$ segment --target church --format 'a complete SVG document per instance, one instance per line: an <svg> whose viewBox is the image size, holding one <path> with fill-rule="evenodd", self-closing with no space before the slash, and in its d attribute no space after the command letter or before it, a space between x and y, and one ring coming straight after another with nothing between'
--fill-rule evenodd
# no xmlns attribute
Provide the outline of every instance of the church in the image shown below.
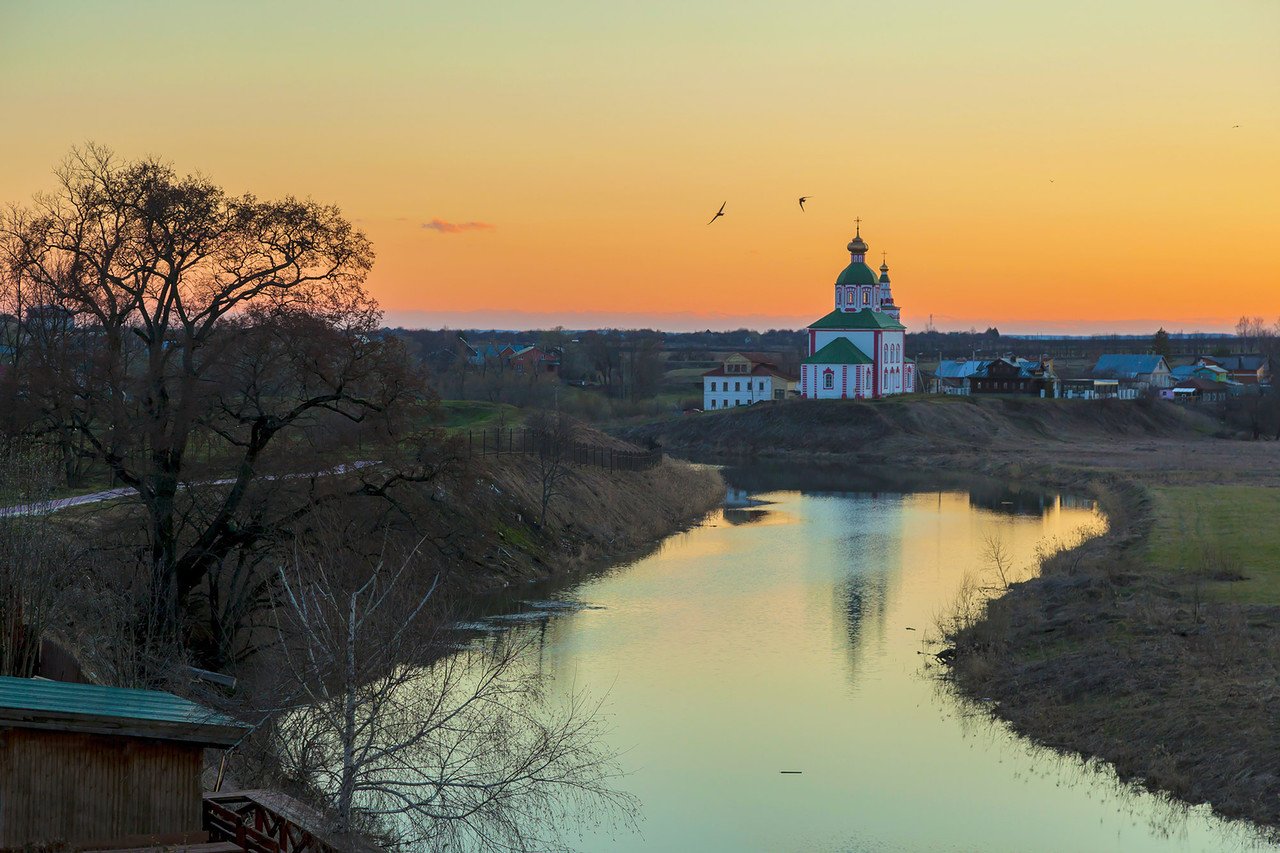
<svg viewBox="0 0 1280 853"><path fill-rule="evenodd" d="M887 263L881 263L879 277L865 262L868 246L860 235L860 220L856 221L856 235L848 245L852 262L839 274L834 287L834 310L811 324L807 330L807 356L801 364L800 397L814 399L872 399L915 391L915 364L904 353L905 328L900 321L900 309L893 301Z"/></svg>

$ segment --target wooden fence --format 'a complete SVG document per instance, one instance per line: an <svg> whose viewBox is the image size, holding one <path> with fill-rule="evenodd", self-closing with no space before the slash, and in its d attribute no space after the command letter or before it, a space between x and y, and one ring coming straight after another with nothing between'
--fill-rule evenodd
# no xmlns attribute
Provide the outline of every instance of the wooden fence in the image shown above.
<svg viewBox="0 0 1280 853"><path fill-rule="evenodd" d="M634 471L649 470L660 464L663 455L661 448L630 451L556 438L542 431L520 428L495 428L469 431L467 447L470 457L479 457L524 454L544 457L558 454L563 461L574 464L594 466L611 471Z"/></svg>

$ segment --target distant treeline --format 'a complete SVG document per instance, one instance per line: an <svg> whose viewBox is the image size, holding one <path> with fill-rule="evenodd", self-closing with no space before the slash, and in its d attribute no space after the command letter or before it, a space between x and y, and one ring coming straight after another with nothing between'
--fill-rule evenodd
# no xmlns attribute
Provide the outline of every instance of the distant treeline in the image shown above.
<svg viewBox="0 0 1280 853"><path fill-rule="evenodd" d="M652 329L548 330L390 330L413 344L413 348L442 372L457 354L458 335L472 343L491 342L532 344L561 351L565 357L563 376L570 379L589 373L607 373L611 350L616 358L636 352L651 353L656 348L664 352L668 360L694 364L714 360L726 353L737 351L776 354L780 365L796 364L806 345L805 330L772 329L762 332L743 328L729 331L666 332ZM1088 359L1105 353L1142 354L1157 351L1172 357L1239 354L1273 350L1276 336L1171 332L1157 338L1156 329L1149 335L1003 335L995 327L980 331L907 331L905 346L910 356L926 361L951 358L991 356L1008 352L1027 357L1045 356L1057 359Z"/></svg>

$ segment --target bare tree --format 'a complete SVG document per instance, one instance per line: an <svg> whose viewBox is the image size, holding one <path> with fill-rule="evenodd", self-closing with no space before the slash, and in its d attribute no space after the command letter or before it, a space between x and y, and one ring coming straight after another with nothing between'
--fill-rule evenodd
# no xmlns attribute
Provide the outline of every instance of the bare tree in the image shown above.
<svg viewBox="0 0 1280 853"><path fill-rule="evenodd" d="M289 770L323 795L333 808L335 833L352 841L360 833L376 832L405 848L443 850L543 850L557 846L571 811L580 819L596 809L630 823L635 803L609 786L616 772L611 758L600 751L598 710L577 695L557 710L547 699L547 680L524 652L535 638L506 637L458 649L458 633L449 631L436 607L437 584L420 577L414 552L395 560L383 553L368 561L344 557L340 548L325 546L309 552L299 549L288 566L280 570L281 601L277 611L279 639L286 658L281 669L300 703L275 717L273 736Z"/></svg>
<svg viewBox="0 0 1280 853"><path fill-rule="evenodd" d="M153 620L175 632L189 596L216 565L269 532L273 522L267 515L245 516L252 490L274 463L269 450L288 442L290 457L335 420L360 423L390 413L418 387L396 342L378 335L380 314L362 284L374 258L368 240L334 208L293 198L265 202L250 195L232 196L199 175L183 176L157 160L122 162L105 149L90 146L74 151L57 173L58 191L36 197L30 207L13 207L0 222L0 300L21 319L25 346L7 402L34 407L27 426L35 436L53 436L64 455L104 466L114 480L133 488L146 512ZM198 483L203 476L224 481L198 514L183 504L184 484Z"/></svg>
<svg viewBox="0 0 1280 853"><path fill-rule="evenodd" d="M1003 593L1014 582L1013 575L1014 563L1012 555L1002 536L997 532L991 531L984 536L981 556L987 570L994 575L998 583L997 590Z"/></svg>
<svg viewBox="0 0 1280 853"><path fill-rule="evenodd" d="M55 527L47 511L51 488L46 461L28 453L10 453L0 459L0 508L0 541L0 675L26 677L37 674L42 642L48 629L64 621L67 615L69 578L75 562L70 540Z"/></svg>
<svg viewBox="0 0 1280 853"><path fill-rule="evenodd" d="M537 474L540 487L540 525L545 525L550 501L561 495L564 483L569 474L568 464L577 432L574 421L563 413L541 411L533 415L528 422L537 451L534 457L537 467Z"/></svg>

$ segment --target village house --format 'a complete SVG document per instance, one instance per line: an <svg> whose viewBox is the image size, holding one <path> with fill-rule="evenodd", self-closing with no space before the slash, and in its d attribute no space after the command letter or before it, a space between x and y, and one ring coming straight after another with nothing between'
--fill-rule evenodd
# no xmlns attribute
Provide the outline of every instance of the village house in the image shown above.
<svg viewBox="0 0 1280 853"><path fill-rule="evenodd" d="M1201 361L1207 365L1217 366L1225 370L1230 380L1245 385L1271 385L1272 371L1269 357L1262 355L1244 355L1205 357Z"/></svg>
<svg viewBox="0 0 1280 853"><path fill-rule="evenodd" d="M969 379L989 362L983 360L971 359L953 359L940 362L936 371L935 387L931 390L935 393L964 396L970 394L970 386Z"/></svg>
<svg viewBox="0 0 1280 853"><path fill-rule="evenodd" d="M748 405L767 400L781 400L794 395L796 390L796 379L788 375L766 356L740 353L733 353L722 361L718 367L703 374L704 394L704 410L713 410Z"/></svg>
<svg viewBox="0 0 1280 853"><path fill-rule="evenodd" d="M466 359L472 367L503 370L509 369L520 374L541 374L558 375L561 363L559 351L547 351L535 345L512 343L479 342L474 345L463 340L467 350Z"/></svg>
<svg viewBox="0 0 1280 853"><path fill-rule="evenodd" d="M800 397L813 399L876 398L914 392L916 387L915 363L905 355L905 328L900 321L900 309L893 300L887 263L881 263L879 277L865 262L868 246L861 237L858 221L855 236L846 246L852 262L839 274L834 286L834 310L808 326L807 356L801 364Z"/></svg>
<svg viewBox="0 0 1280 853"><path fill-rule="evenodd" d="M969 376L970 394L1014 394L1056 398L1058 381L1050 359L1035 361L1007 355L988 362Z"/></svg>
<svg viewBox="0 0 1280 853"><path fill-rule="evenodd" d="M1073 378L1059 380L1059 393L1062 398L1069 399L1115 399L1123 396L1120 380L1114 379ZM1126 397L1132 399L1134 395Z"/></svg>
<svg viewBox="0 0 1280 853"><path fill-rule="evenodd" d="M503 349L501 355L508 367L520 374L542 374L557 375L560 367L560 358L556 354L546 351L535 345L509 346Z"/></svg>
<svg viewBox="0 0 1280 853"><path fill-rule="evenodd" d="M1170 367L1162 355L1103 354L1097 361L1091 372L1091 378L1099 380L1117 380L1119 395L1123 398L1133 398L1145 391L1170 387L1173 383Z"/></svg>
<svg viewBox="0 0 1280 853"><path fill-rule="evenodd" d="M1227 395L1238 395L1246 393L1257 393L1270 386L1256 383L1256 374L1241 371L1246 377L1253 376L1253 382L1241 382L1234 378L1229 370L1206 356L1191 364L1172 368L1171 376L1175 385L1190 379L1196 379L1222 385Z"/></svg>
<svg viewBox="0 0 1280 853"><path fill-rule="evenodd" d="M1164 399L1170 399L1176 402L1185 403L1204 403L1224 401L1228 397L1230 390L1227 384L1193 376L1179 382L1170 389L1162 390L1160 396Z"/></svg>

